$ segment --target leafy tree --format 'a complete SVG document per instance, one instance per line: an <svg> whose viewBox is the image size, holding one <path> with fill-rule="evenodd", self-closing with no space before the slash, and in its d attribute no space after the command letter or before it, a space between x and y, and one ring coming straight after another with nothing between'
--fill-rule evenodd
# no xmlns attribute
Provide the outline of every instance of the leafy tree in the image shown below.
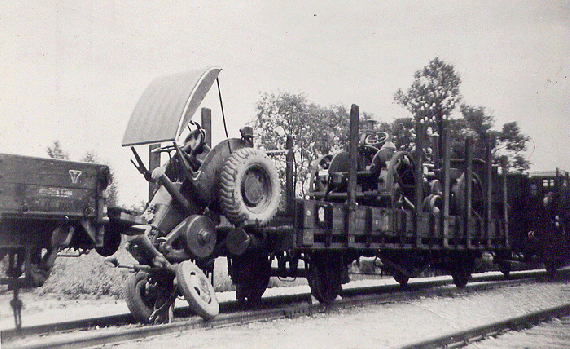
<svg viewBox="0 0 570 349"><path fill-rule="evenodd" d="M427 121L437 121L442 119L448 117L461 98L459 87L461 81L453 66L444 62L436 57L424 68L415 72L414 76L414 80L410 88L405 92L400 89L396 92L394 98L397 103L402 105L406 108L417 118L424 119Z"/></svg>
<svg viewBox="0 0 570 349"><path fill-rule="evenodd" d="M57 140L53 142L51 146L48 146L47 151L49 157L55 159L61 159L68 160L69 158L69 153L63 151L60 144L59 140Z"/></svg>
<svg viewBox="0 0 570 349"><path fill-rule="evenodd" d="M516 122L504 124L501 131L493 130L494 124L494 118L483 107L459 106L463 119L449 119L450 114L461 100L459 86L461 81L453 66L444 62L436 57L424 68L415 72L412 86L404 92L400 88L394 95L395 101L410 111L414 117L395 120L392 129L396 145L403 149L415 140L415 120L419 120L425 123L435 131L434 135L441 135L444 123L449 131L451 139L451 157L463 157L465 140L468 136L474 139L474 155L483 158L486 144L490 143L492 147L492 155L495 162L520 171L529 169L529 162L524 159L523 153L530 138L522 134ZM438 149L443 149L441 137L439 137Z"/></svg>
<svg viewBox="0 0 570 349"><path fill-rule="evenodd" d="M296 168L298 193L303 195L308 184L308 174L312 163L323 155L340 150L348 143L349 112L343 106L334 106L326 108L308 102L305 95L282 92L277 94L263 94L257 106L257 113L252 126L258 130L257 142L260 147L269 150L285 149L286 135L292 135L294 139L294 148ZM281 178L284 178L285 163L281 162L279 167Z"/></svg>
<svg viewBox="0 0 570 349"><path fill-rule="evenodd" d="M530 164L529 160L525 158L523 154L527 149L527 143L531 138L521 133L520 129L516 121L515 122L505 123L502 128L502 130L498 133L495 150L496 157L500 159L501 163L520 172L530 169Z"/></svg>
<svg viewBox="0 0 570 349"><path fill-rule="evenodd" d="M461 98L459 87L461 80L453 65L444 62L436 57L424 68L415 72L414 79L410 88L405 92L400 89L395 93L394 98L397 103L402 105L411 112L416 120L420 120L428 125L440 135L442 134L444 120L449 118L449 116ZM441 159L441 151L443 148L442 137L438 138L440 152L439 156Z"/></svg>

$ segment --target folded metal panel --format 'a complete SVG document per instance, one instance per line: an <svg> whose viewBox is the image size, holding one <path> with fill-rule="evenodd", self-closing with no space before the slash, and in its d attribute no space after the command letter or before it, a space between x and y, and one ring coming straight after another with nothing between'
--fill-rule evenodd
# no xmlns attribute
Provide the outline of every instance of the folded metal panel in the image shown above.
<svg viewBox="0 0 570 349"><path fill-rule="evenodd" d="M186 124L190 120L218 76L221 69L216 67L210 67L202 69L188 71L157 78L149 85L140 98L133 111L123 138L122 145L125 146L156 143L175 140L180 132L181 126Z"/></svg>

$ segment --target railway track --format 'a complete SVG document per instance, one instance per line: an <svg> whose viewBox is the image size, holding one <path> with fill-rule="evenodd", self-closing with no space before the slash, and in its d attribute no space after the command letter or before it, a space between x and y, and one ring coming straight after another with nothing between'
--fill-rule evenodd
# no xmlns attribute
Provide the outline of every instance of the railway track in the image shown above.
<svg viewBox="0 0 570 349"><path fill-rule="evenodd" d="M444 296L468 292L486 290L507 286L533 282L544 275L544 271L526 271L512 274L509 280L503 280L501 275L476 275L471 283L463 290L457 290L449 279L445 279L411 282L406 290L401 290L397 284L380 286L360 287L348 287L343 290L343 299L328 306L317 304L310 304L310 295L306 293L264 298L262 309L247 311L237 311L237 302L226 302L221 304L222 313L212 321L206 322L199 318L192 316L187 308L176 309L176 321L169 324L151 326L133 325L133 320L130 314L124 314L100 318L87 319L79 321L55 323L41 326L25 327L19 331L13 330L2 331L2 346L6 348L79 348L139 339L149 336L186 331L191 329L208 327L213 328L227 325L284 318L292 318L337 309L373 304L406 301L423 297Z"/></svg>
<svg viewBox="0 0 570 349"><path fill-rule="evenodd" d="M404 346L402 349L420 349L453 348L467 347L472 348L520 348L519 344L526 348L543 348L547 347L558 348L566 348L570 347L570 304L566 304L561 306L551 308L483 326L476 327L471 329L425 341ZM534 331L535 335L539 336L538 342L533 346L529 346L528 339L521 339L520 330L530 329L539 326L542 328ZM552 331L547 330L552 327L560 329L564 332L560 339L554 347L547 345L547 341L551 339ZM540 326L555 318L563 318L559 326L553 325ZM500 337L509 331L515 331L519 332L517 338L508 338ZM493 337L498 337L501 341L493 341L485 345L479 342L484 342Z"/></svg>

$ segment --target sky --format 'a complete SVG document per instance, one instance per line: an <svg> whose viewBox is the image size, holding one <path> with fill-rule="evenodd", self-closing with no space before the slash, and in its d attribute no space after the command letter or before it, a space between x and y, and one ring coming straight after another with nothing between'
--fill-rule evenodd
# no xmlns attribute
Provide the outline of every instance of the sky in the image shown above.
<svg viewBox="0 0 570 349"><path fill-rule="evenodd" d="M411 86L414 73L436 57L454 66L462 81L460 88L465 105L485 108L494 118L497 126L516 120L524 134L531 136L528 154L532 171L561 169L570 170L570 81L570 1L478 1L474 0L446 1L282 1L276 0L210 1L76 0L72 1L28 0L1 0L0 5L0 64L2 71L0 89L0 152L47 157L46 148L58 140L74 161L93 151L98 160L111 166L118 184L121 204L138 204L147 199L146 183L130 163L130 149L121 147L121 140L131 113L142 92L155 77L207 66L221 66L220 81L230 136L238 136L238 130L255 116L255 107L262 93L304 93L308 100L322 106L356 104L365 112L384 122L412 115L393 101L394 92ZM212 109L214 121L214 143L222 138L217 90L213 89L202 105Z"/></svg>

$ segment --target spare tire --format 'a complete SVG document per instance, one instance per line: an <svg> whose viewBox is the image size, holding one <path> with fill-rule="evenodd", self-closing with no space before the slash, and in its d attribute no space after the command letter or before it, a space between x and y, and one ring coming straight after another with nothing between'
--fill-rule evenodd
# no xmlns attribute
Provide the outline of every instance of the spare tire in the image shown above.
<svg viewBox="0 0 570 349"><path fill-rule="evenodd" d="M280 180L276 169L273 163L262 151L252 148L242 148L230 155L223 168L221 175L220 198L220 204L224 214L228 220L236 226L248 220L255 221L259 224L263 225L267 223L274 217L280 202Z"/></svg>

